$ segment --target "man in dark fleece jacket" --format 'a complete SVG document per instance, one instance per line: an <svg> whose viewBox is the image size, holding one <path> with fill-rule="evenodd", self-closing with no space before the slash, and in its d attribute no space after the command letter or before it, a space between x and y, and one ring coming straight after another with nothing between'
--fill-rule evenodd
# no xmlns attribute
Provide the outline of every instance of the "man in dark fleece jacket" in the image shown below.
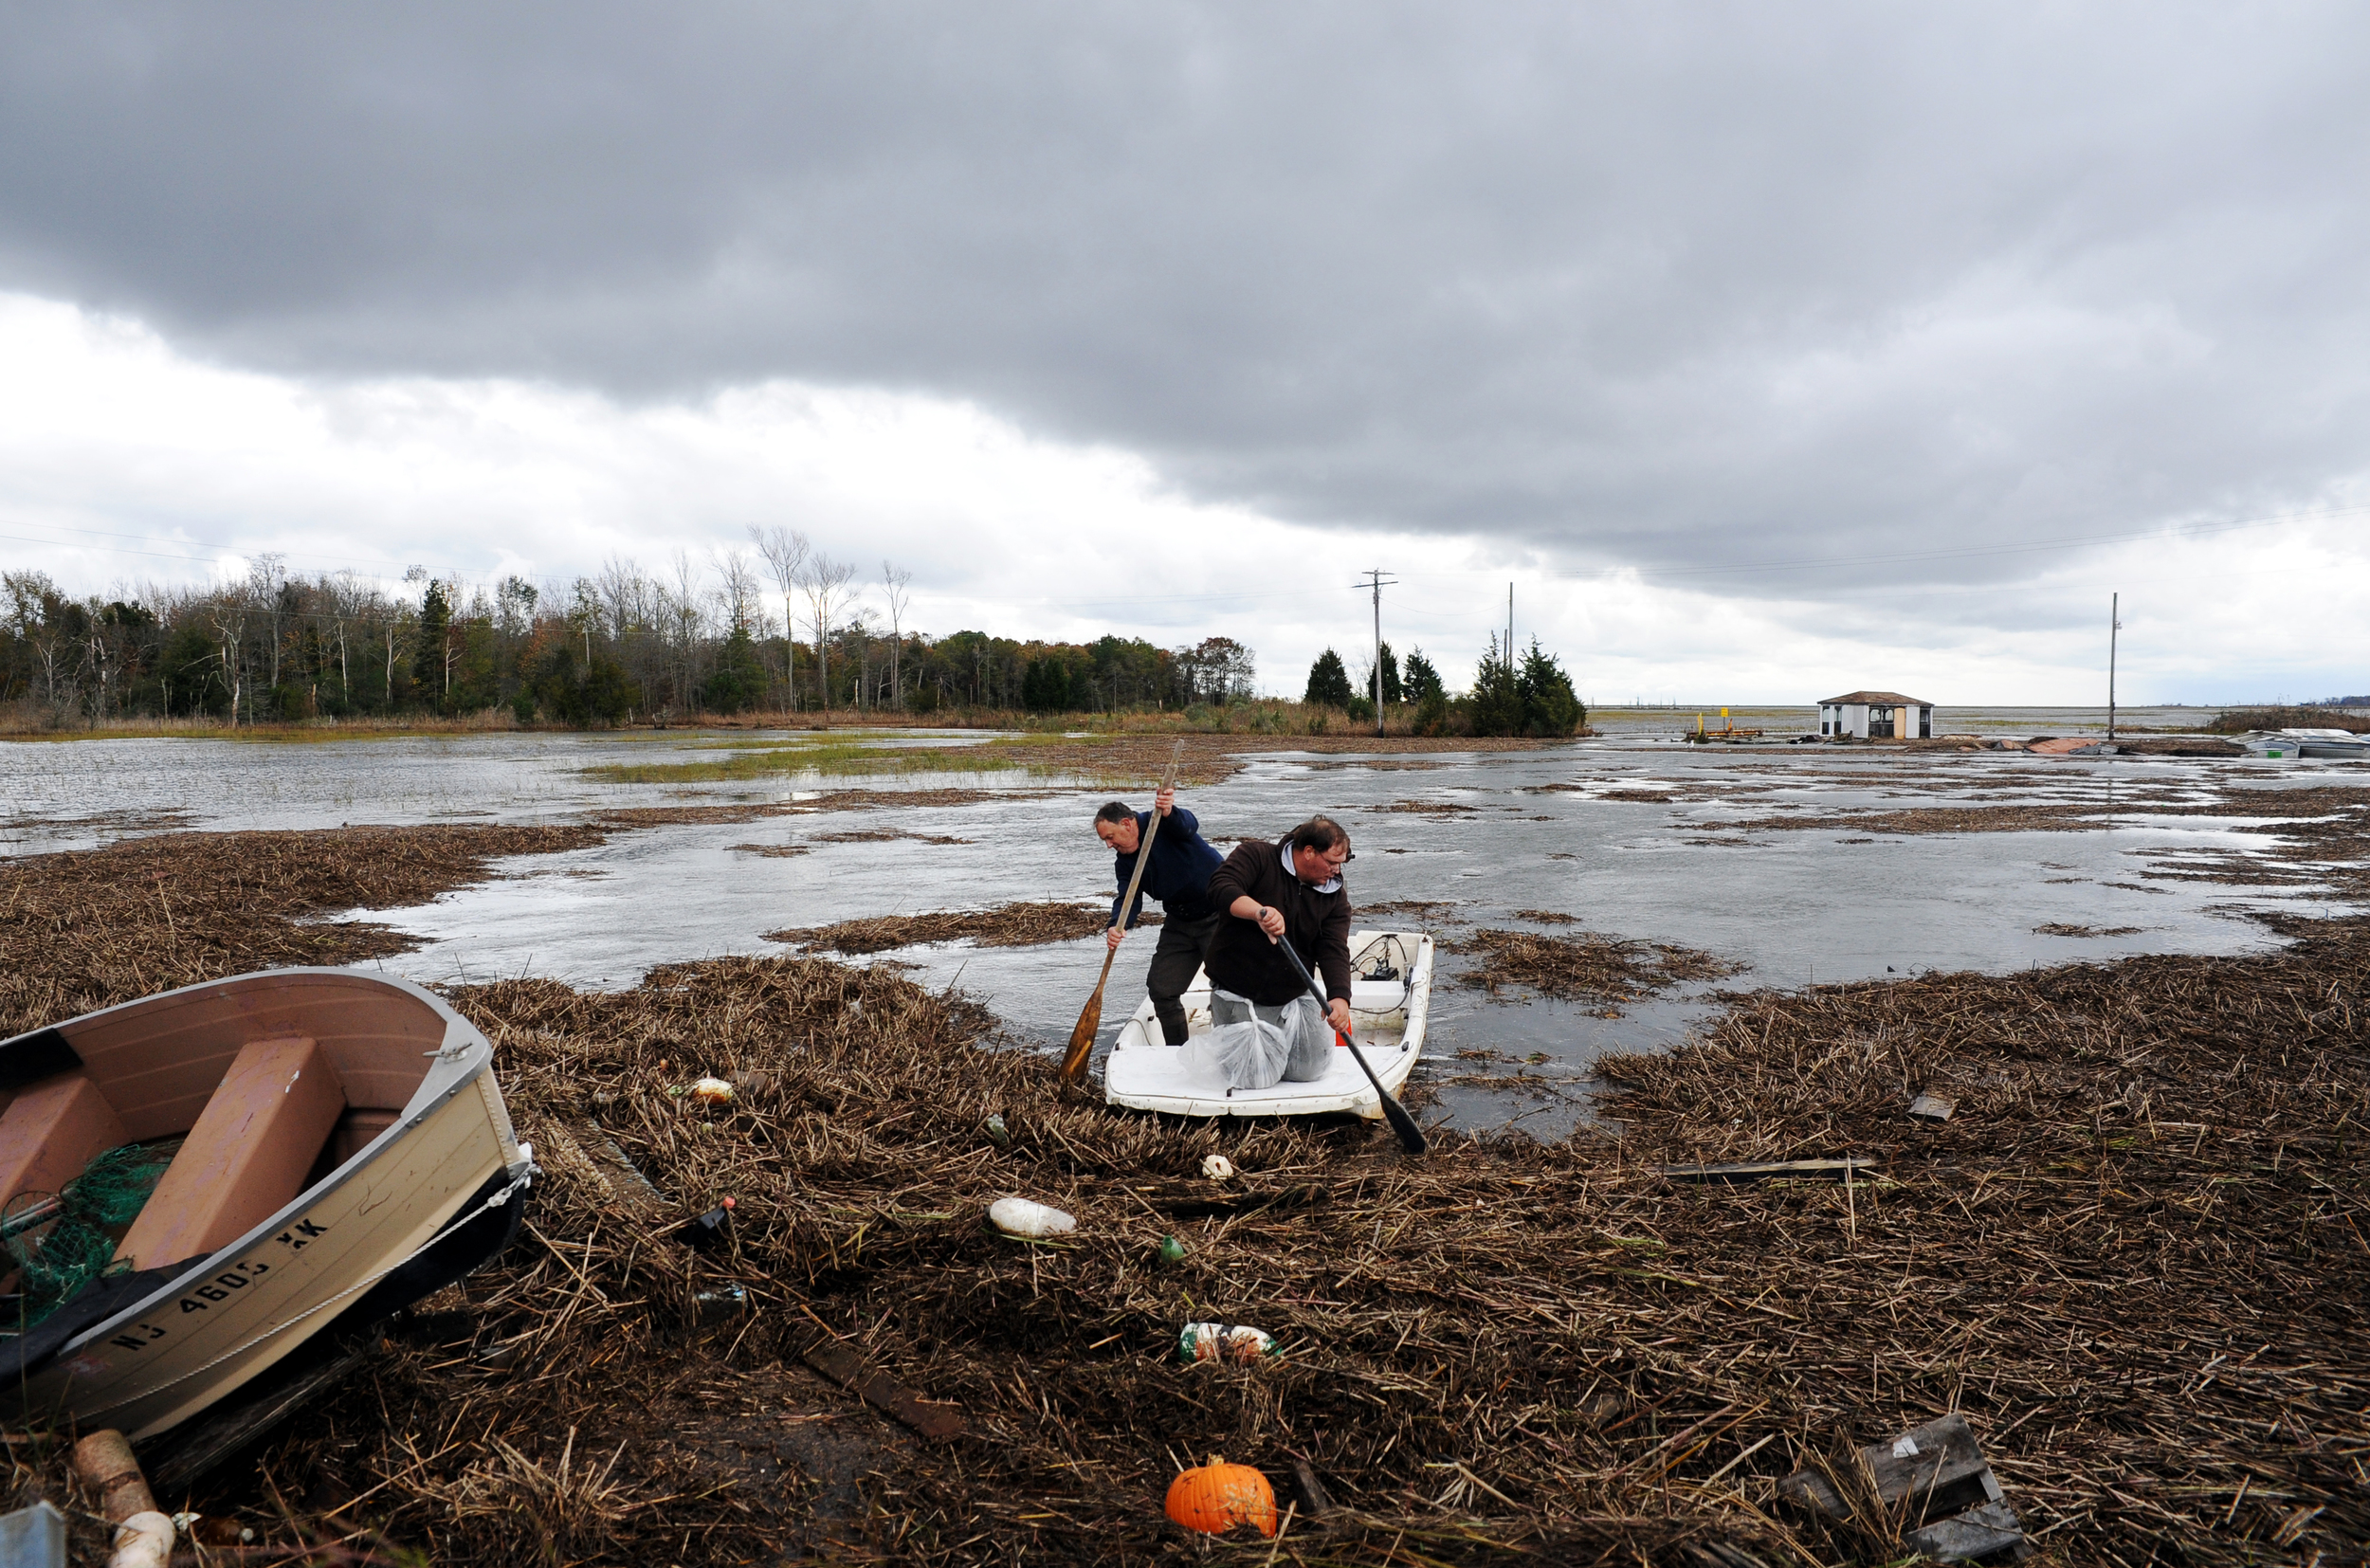
<svg viewBox="0 0 2370 1568"><path fill-rule="evenodd" d="M1132 811L1123 802L1111 801L1099 810L1094 825L1098 836L1114 851L1117 887L1105 945L1116 951L1125 930L1139 923L1143 896L1160 900L1165 916L1147 978L1147 988L1167 1044L1177 1048L1187 1043L1188 1022L1180 998L1203 962L1205 949L1221 921L1216 906L1209 902L1207 888L1221 861L1217 850L1199 835L1197 818L1189 811L1176 805L1174 788L1158 792L1154 808L1161 817L1134 908L1121 909L1152 813Z"/></svg>
<svg viewBox="0 0 2370 1568"><path fill-rule="evenodd" d="M1326 1019L1338 1032L1350 1031L1349 999L1352 975L1348 943L1352 911L1340 871L1352 855L1347 831L1328 817L1316 816L1293 829L1281 844L1254 840L1239 843L1210 881L1210 902L1230 916L1211 942L1206 963L1213 986L1235 994L1263 1008L1282 1006L1308 992L1272 939L1287 939L1322 983L1327 994Z"/></svg>

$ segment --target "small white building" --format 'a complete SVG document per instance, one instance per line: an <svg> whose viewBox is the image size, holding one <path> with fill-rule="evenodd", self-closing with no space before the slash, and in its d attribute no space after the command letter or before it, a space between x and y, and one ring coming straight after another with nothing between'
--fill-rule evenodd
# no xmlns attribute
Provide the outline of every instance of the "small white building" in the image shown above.
<svg viewBox="0 0 2370 1568"><path fill-rule="evenodd" d="M1850 737L1863 739L1932 738L1934 705L1896 692L1862 690L1820 701L1820 735L1824 738Z"/></svg>

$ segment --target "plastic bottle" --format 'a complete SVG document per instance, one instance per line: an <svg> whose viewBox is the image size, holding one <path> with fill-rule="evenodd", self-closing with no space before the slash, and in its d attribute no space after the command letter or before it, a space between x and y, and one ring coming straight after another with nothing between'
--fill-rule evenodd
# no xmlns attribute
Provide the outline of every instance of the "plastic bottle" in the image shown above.
<svg viewBox="0 0 2370 1568"><path fill-rule="evenodd" d="M693 1296L692 1310L693 1322L697 1325L707 1326L738 1316L747 1310L748 1297L745 1287L738 1284L729 1284L699 1291Z"/></svg>
<svg viewBox="0 0 2370 1568"><path fill-rule="evenodd" d="M1232 1362L1245 1365L1282 1354L1274 1338L1263 1330L1244 1325L1230 1325L1212 1322L1193 1322L1183 1326L1178 1340L1179 1358L1188 1362Z"/></svg>

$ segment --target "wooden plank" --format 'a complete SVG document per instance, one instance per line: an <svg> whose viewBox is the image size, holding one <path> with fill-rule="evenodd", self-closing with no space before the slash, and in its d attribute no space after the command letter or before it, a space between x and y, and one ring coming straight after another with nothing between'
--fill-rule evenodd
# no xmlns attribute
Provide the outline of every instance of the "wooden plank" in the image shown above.
<svg viewBox="0 0 2370 1568"><path fill-rule="evenodd" d="M967 1434L967 1424L960 1411L945 1405L931 1403L870 1366L859 1355L835 1340L819 1340L803 1353L802 1359L811 1367L923 1436L933 1440L948 1440Z"/></svg>
<svg viewBox="0 0 2370 1568"><path fill-rule="evenodd" d="M2019 1520L2009 1505L2002 1502L1987 1504L1956 1517L1906 1532L1905 1540L1925 1555L1942 1561L1968 1560L2013 1549L2016 1560L2033 1557L2034 1549L2025 1541Z"/></svg>
<svg viewBox="0 0 2370 1568"><path fill-rule="evenodd" d="M296 1197L347 1107L344 1086L326 1051L310 1036L277 1036L243 1046L116 1253L137 1268L157 1267L207 1255L239 1238Z"/></svg>
<svg viewBox="0 0 2370 1568"><path fill-rule="evenodd" d="M556 1177L586 1190L589 1198L636 1223L653 1223L668 1207L665 1199L602 1128L589 1121L544 1121L529 1126L538 1153L538 1162Z"/></svg>
<svg viewBox="0 0 2370 1568"><path fill-rule="evenodd" d="M1672 1180L1733 1182L1775 1178L1814 1178L1840 1179L1871 1172L1882 1162L1870 1157L1849 1156L1837 1158L1757 1162L1673 1165L1659 1167L1660 1174Z"/></svg>
<svg viewBox="0 0 2370 1568"><path fill-rule="evenodd" d="M1293 1482L1298 1493L1303 1517L1313 1520L1328 1512L1332 1505L1329 1496L1313 1468L1305 1458L1294 1456L1292 1462Z"/></svg>
<svg viewBox="0 0 2370 1568"><path fill-rule="evenodd" d="M78 1177L95 1156L131 1141L122 1122L100 1088L79 1070L50 1078L16 1096L0 1116L0 1201L29 1194L52 1197Z"/></svg>
<svg viewBox="0 0 2370 1568"><path fill-rule="evenodd" d="M1861 1449L1880 1500L1889 1504L1909 1501L1909 1522L1915 1524L1950 1516L1982 1504L1999 1501L2001 1494L1972 1431L1962 1416L1954 1413L1887 1441Z"/></svg>
<svg viewBox="0 0 2370 1568"><path fill-rule="evenodd" d="M1779 1492L1832 1519L1841 1520L1850 1519L1851 1510L1827 1477L1813 1470L1801 1470L1788 1475L1776 1483Z"/></svg>
<svg viewBox="0 0 2370 1568"><path fill-rule="evenodd" d="M361 1366L379 1349L379 1340L374 1337L284 1379L266 1374L270 1385L263 1394L211 1409L194 1421L165 1435L143 1458L152 1490L164 1502L176 1502L206 1474Z"/></svg>

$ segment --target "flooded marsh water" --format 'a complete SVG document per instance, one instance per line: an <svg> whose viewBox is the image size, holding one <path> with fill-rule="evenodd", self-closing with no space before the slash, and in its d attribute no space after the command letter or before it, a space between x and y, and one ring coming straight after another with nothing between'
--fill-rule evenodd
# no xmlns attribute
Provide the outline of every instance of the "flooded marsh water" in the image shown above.
<svg viewBox="0 0 2370 1568"><path fill-rule="evenodd" d="M1572 929L1702 950L1742 966L1741 974L1610 1006L1463 987L1466 957L1443 954L1423 1084L1432 1117L1555 1136L1587 1115L1582 1088L1598 1055L1678 1042L1716 991L1961 970L1993 971L2142 953L2233 953L2277 940L2246 912L2299 906L2328 914L2328 862L2300 861L2229 809L2232 790L2370 783L2357 765L2027 757L2023 754L1699 748L1636 735L1522 752L1374 756L1250 753L1231 777L1183 795L1214 843L1273 835L1315 811L1339 815L1354 833L1351 894L1360 906L1406 901L1442 905L1389 923L1424 925L1446 941L1481 927L1531 927L1535 911L1574 916ZM743 738L680 732L631 736L501 735L277 744L174 738L0 745L0 854L83 848L130 833L464 821L574 821L617 808L793 807L850 785L884 792L963 786L963 803L667 822L618 831L598 847L507 862L496 878L415 907L369 914L420 941L386 968L428 982L543 975L580 987L623 988L656 963L785 950L763 934L886 915L1111 896L1111 863L1087 826L1105 792L1012 771L832 777L757 773L708 781L619 782L752 744ZM924 946L883 955L931 985L957 985L992 1006L1016 1040L1050 1046L1066 1037L1100 965L1099 940L1031 947ZM1148 933L1123 946L1105 1012L1107 1039L1139 996ZM977 736L880 736L898 747L976 744Z"/></svg>

